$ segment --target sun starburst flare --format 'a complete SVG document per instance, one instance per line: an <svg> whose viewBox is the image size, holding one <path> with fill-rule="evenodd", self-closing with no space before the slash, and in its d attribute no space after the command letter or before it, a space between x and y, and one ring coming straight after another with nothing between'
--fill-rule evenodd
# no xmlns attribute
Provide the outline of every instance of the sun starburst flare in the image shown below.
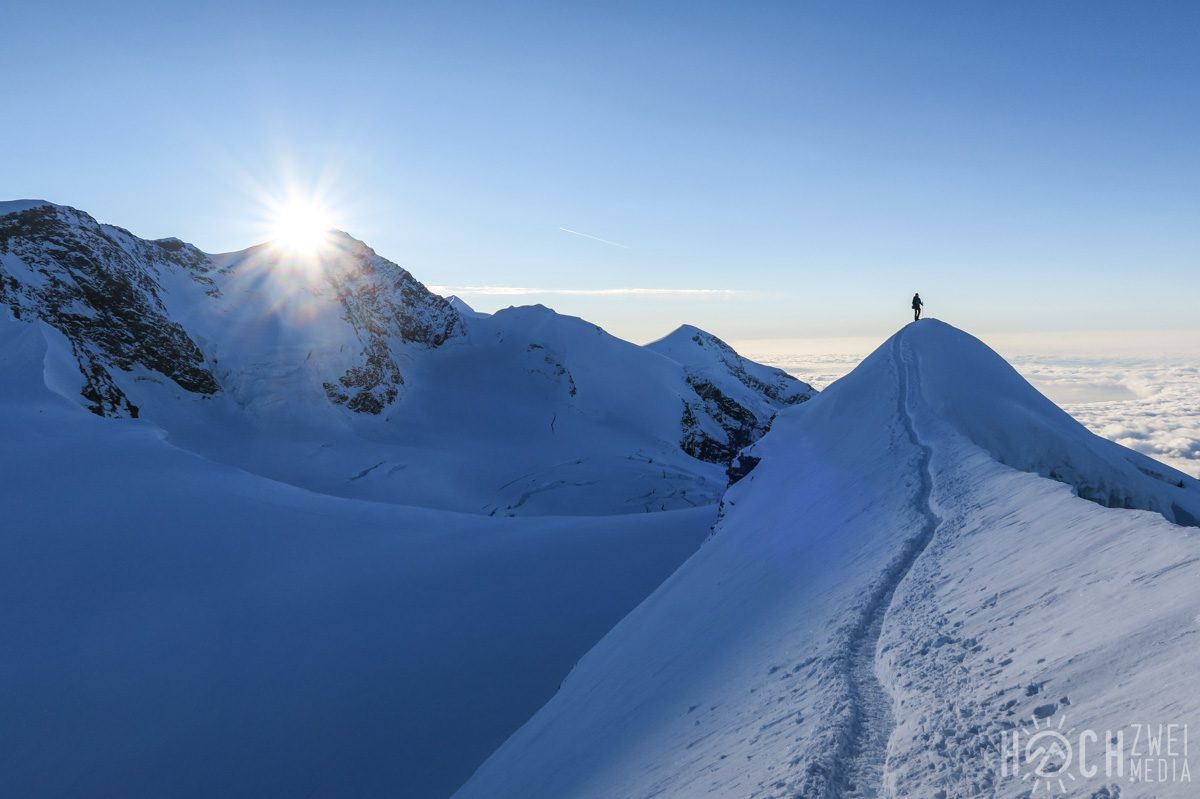
<svg viewBox="0 0 1200 799"><path fill-rule="evenodd" d="M315 202L303 200L292 200L274 207L271 236L274 245L294 255L309 256L317 254L329 244L332 222L330 212Z"/></svg>

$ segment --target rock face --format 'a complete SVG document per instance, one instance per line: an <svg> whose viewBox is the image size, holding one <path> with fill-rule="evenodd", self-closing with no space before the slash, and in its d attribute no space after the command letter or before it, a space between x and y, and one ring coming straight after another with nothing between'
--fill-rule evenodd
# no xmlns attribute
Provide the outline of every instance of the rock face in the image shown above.
<svg viewBox="0 0 1200 799"><path fill-rule="evenodd" d="M722 340L693 326L684 325L666 337L646 346L682 364L693 396L685 399L681 419L682 436L681 448L697 459L730 466L732 478L736 469L734 463L740 451L756 441L768 430L770 421L780 409L807 401L817 393L812 387L781 370L759 364L742 357ZM714 421L718 429L702 423L703 418Z"/></svg>
<svg viewBox="0 0 1200 799"><path fill-rule="evenodd" d="M197 304L228 313L230 303L224 288L237 274L282 272L296 268L296 258L267 245L228 255L211 256L175 238L146 241L121 228L101 223L82 211L50 204L36 204L5 214L0 203L0 298L18 319L40 319L62 333L70 344L84 378L81 393L91 411L104 416L137 416L139 409L127 396L128 374L139 367L171 379L184 391L209 396L222 390L202 347L172 315L173 308L185 317L195 315ZM396 348L407 344L434 347L463 332L462 320L447 300L431 293L406 271L345 234L331 234L330 247L308 267L316 279L304 290L333 301L352 333L349 344L357 349L344 369L322 383L329 401L360 413L377 414L396 399L404 382L396 358Z"/></svg>
<svg viewBox="0 0 1200 799"><path fill-rule="evenodd" d="M394 358L391 342L413 343L435 348L463 332L462 319L446 299L431 293L404 269L381 257L361 242L343 234L337 237L337 251L345 257L334 260L323 259L328 278L343 309L343 318L352 325L362 346L364 363L351 367L333 383L323 383L330 400L353 411L377 414L395 400L404 381Z"/></svg>
<svg viewBox="0 0 1200 799"><path fill-rule="evenodd" d="M18 319L40 318L67 337L85 379L81 392L91 411L104 416L138 416L138 410L113 378L115 370L129 372L136 364L174 380L182 389L199 394L212 394L220 390L198 346L181 326L170 319L160 298L163 289L157 278L165 270L176 270L188 274L201 285L212 284L207 277L208 258L195 248L174 239L150 242L139 239L121 228L100 224L85 212L49 205L43 205L0 216L0 298Z"/></svg>

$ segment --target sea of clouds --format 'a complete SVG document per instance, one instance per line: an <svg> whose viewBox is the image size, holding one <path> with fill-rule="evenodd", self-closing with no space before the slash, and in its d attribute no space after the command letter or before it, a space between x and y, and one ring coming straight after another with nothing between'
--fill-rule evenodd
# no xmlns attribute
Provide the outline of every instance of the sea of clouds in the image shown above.
<svg viewBox="0 0 1200 799"><path fill-rule="evenodd" d="M1088 363L1059 362L1046 358L1031 358L1012 363L1034 385L1092 431L1132 449L1139 451L1195 477L1200 477L1200 370L1193 361L1121 359Z"/></svg>
<svg viewBox="0 0 1200 799"><path fill-rule="evenodd" d="M1045 395L1097 434L1148 455L1187 474L1200 478L1200 331L1004 334L980 337ZM821 390L850 371L881 342L873 338L739 342L734 347L749 358L780 367Z"/></svg>

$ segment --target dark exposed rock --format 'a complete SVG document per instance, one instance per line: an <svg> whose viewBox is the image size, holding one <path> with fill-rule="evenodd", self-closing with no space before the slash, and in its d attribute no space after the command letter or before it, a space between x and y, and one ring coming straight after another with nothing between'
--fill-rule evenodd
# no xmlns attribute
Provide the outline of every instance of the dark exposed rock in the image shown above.
<svg viewBox="0 0 1200 799"><path fill-rule="evenodd" d="M666 337L645 346L683 365L687 383L696 398L686 400L681 425L682 430L681 449L699 459L731 467L739 452L759 439L766 431L775 413L788 406L805 402L817 393L811 387L782 370L755 363L744 358L718 337L689 325L683 325Z"/></svg>
<svg viewBox="0 0 1200 799"><path fill-rule="evenodd" d="M752 412L725 394L710 381L694 376L688 376L687 383L696 394L697 400L686 402L681 423L683 434L680 447L691 456L710 463L730 465L741 450L758 440L769 426L770 418L760 419ZM697 411L713 419L720 427L724 435L724 441L719 440L704 429L699 423Z"/></svg>
<svg viewBox="0 0 1200 799"><path fill-rule="evenodd" d="M720 361L732 376L748 388L768 399L783 405L799 404L808 400L815 395L815 390L780 369L774 370L772 382L761 379L745 368L745 360L731 347L719 338L711 334L696 330L690 339L700 347L710 349L718 353Z"/></svg>
<svg viewBox="0 0 1200 799"><path fill-rule="evenodd" d="M728 468L726 472L728 479L728 485L732 485L749 475L762 459L744 453L740 453L733 461Z"/></svg>
<svg viewBox="0 0 1200 799"><path fill-rule="evenodd" d="M43 320L66 336L82 372L81 394L92 411L104 416L137 416L138 410L121 389L118 375L139 366L166 376L186 391L209 396L221 390L198 345L183 327L168 316L162 278L169 274L184 275L213 301L222 301L221 277L242 267L276 269L287 256L268 246L255 247L234 257L212 257L176 238L146 241L77 210L48 204L0 216L0 255L10 256L0 267L0 299L19 320ZM330 251L319 257L319 265L344 319L353 327L360 346L358 362L339 376L332 375L322 384L330 401L355 412L377 414L397 399L404 381L393 350L399 344L435 347L464 332L462 318L446 299L430 292L408 272L346 234L333 234Z"/></svg>
<svg viewBox="0 0 1200 799"><path fill-rule="evenodd" d="M392 352L392 343L399 342L435 347L464 332L463 320L448 300L429 291L405 269L379 256L370 247L348 236L340 235L330 257L323 259L324 271L341 304L343 318L352 325L362 346L363 364L348 369L337 381L344 391L325 383L325 391L332 401L356 412L377 414L397 399L404 380Z"/></svg>
<svg viewBox="0 0 1200 799"><path fill-rule="evenodd" d="M18 319L42 319L66 336L79 363L84 382L81 392L92 412L107 416L136 416L138 411L114 380L114 370L131 371L137 364L168 377L186 391L210 395L220 390L199 348L182 327L169 318L159 296L162 289L157 279L161 269L181 267L203 282L207 257L182 241L168 246L144 241L119 228L101 224L87 214L76 210L47 205L0 216L0 254L16 257L32 275L21 281L0 264L0 302L7 304Z"/></svg>

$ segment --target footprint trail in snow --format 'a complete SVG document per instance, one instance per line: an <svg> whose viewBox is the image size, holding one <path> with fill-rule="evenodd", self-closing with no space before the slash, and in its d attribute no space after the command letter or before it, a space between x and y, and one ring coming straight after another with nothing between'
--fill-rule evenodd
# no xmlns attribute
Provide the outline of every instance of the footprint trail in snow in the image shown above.
<svg viewBox="0 0 1200 799"><path fill-rule="evenodd" d="M914 396L919 393L917 370L910 363L911 353L902 345L903 335L893 339L893 356L899 383L897 410L911 444L917 449L916 470L918 481L913 502L922 519L919 531L906 544L901 554L890 565L874 589L861 619L852 636L848 656L848 681L854 709L854 715L844 768L838 770L838 782L833 785L833 796L845 799L873 799L884 796L883 781L886 765L888 739L895 725L891 698L879 681L875 672L877 649L882 627L896 590L932 539L940 522L931 505L932 481L930 467L931 448L922 442L915 428L911 411Z"/></svg>

